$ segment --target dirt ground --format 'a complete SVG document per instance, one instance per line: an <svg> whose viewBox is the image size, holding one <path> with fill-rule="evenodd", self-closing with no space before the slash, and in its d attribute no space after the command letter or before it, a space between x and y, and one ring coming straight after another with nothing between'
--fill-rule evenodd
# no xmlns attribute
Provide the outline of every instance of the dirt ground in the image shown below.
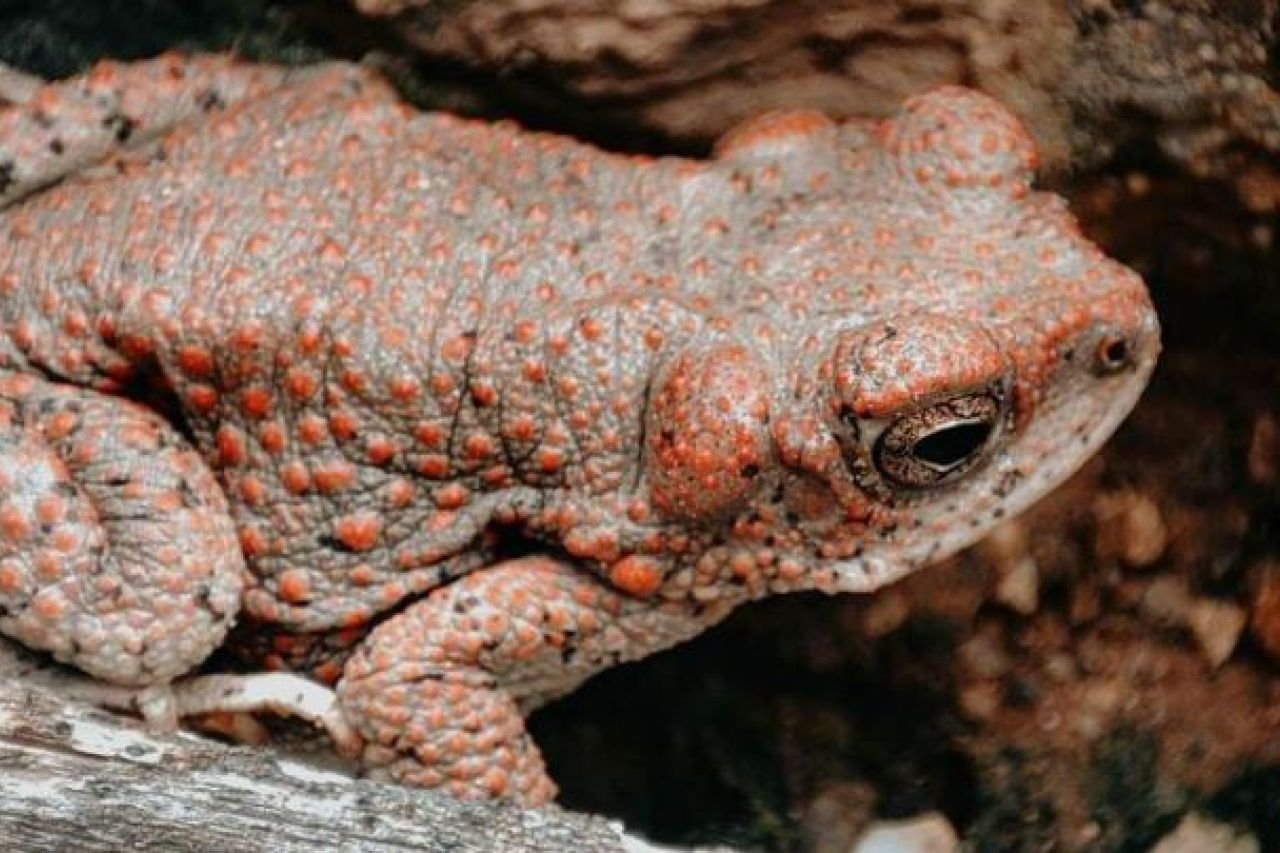
<svg viewBox="0 0 1280 853"><path fill-rule="evenodd" d="M968 553L869 597L792 596L748 607L702 639L648 661L609 672L531 721L568 807L615 815L659 840L776 850L845 851L869 820L942 811L974 851L1145 850L1196 809L1252 832L1264 850L1280 850L1280 238L1276 231L1276 155L1263 114L1280 76L1274 3L1229 2L1230 19L1215 20L1214 75L1175 64L1127 92L1054 106L1053 81L1031 67L1020 83L980 66L993 88L1018 93L1058 159L1048 180L1069 197L1088 234L1146 276L1162 319L1166 352L1146 398L1109 446L1066 487ZM527 122L651 152L701 150L712 130L679 123L666 87L704 110L714 86L677 85L659 74L625 76L607 52L520 64L453 35L438 50L391 19L360 19L337 3L0 2L0 59L48 75L66 74L103 55L140 56L171 46L225 48L294 61L379 52L423 102L485 115L513 115ZM1173 7L1203 23L1205 4L1070 2L1048 10L1043 25L1077 28L1051 55L1108 80L1138 80L1138 60L1107 53L1121 23L1167 22L1150 8ZM914 86L965 67L910 50L897 58L877 40L875 59ZM868 54L850 48L863 62L840 65L862 85L822 90L835 109L849 109L874 73ZM708 2L745 40L767 30ZM477 1L433 4L440 16L481 14ZM906 21L938 30L951 9L985 4L935 3L938 18ZM1225 69L1263 83L1223 95ZM590 99L609 99L607 121L589 123ZM946 29L968 63L977 41ZM773 81L809 65L768 65ZM1226 48L1257 42L1248 63Z"/></svg>

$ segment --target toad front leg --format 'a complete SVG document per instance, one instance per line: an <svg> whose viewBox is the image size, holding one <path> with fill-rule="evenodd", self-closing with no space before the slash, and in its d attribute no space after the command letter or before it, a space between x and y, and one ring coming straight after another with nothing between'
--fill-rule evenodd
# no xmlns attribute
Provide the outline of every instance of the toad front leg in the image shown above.
<svg viewBox="0 0 1280 853"><path fill-rule="evenodd" d="M608 666L641 657L686 640L727 615L728 607L701 609L687 603L654 603L624 596L578 568L547 557L527 557L478 571L442 588L377 628L347 665L338 692L347 717L367 741L362 760L372 773L412 785L444 788L459 797L504 796L530 806L548 802L556 793L538 750L524 727L523 714Z"/></svg>

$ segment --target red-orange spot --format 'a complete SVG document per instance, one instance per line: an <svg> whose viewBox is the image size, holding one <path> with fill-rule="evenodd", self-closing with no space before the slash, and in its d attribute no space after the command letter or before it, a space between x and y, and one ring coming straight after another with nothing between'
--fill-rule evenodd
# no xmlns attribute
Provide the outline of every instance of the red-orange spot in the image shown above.
<svg viewBox="0 0 1280 853"><path fill-rule="evenodd" d="M632 555L617 561L610 569L609 577L612 583L620 589L635 597L646 597L654 593L661 585L662 575L657 561L652 558Z"/></svg>
<svg viewBox="0 0 1280 853"><path fill-rule="evenodd" d="M324 341L320 333L320 329L315 327L305 327L298 334L298 351L305 355L313 355L320 350L320 343Z"/></svg>
<svg viewBox="0 0 1280 853"><path fill-rule="evenodd" d="M465 359L470 352L472 347L472 339L468 336L461 335L447 340L441 348L441 354L447 360L452 362L459 363Z"/></svg>
<svg viewBox="0 0 1280 853"><path fill-rule="evenodd" d="M293 399L301 401L308 399L315 393L318 387L318 380L313 371L306 368L296 367L288 370L284 377L284 386L286 391Z"/></svg>
<svg viewBox="0 0 1280 853"><path fill-rule="evenodd" d="M215 440L219 460L222 465L230 466L243 464L246 460L247 453L243 436L237 428L225 424L216 431Z"/></svg>
<svg viewBox="0 0 1280 853"><path fill-rule="evenodd" d="M379 597L383 604L389 606L394 604L404 597L406 591L403 585L395 582L391 582L384 585L379 592Z"/></svg>
<svg viewBox="0 0 1280 853"><path fill-rule="evenodd" d="M369 439L366 449L366 457L371 464L380 465L387 463L395 456L397 447L394 442L384 436L374 436Z"/></svg>
<svg viewBox="0 0 1280 853"><path fill-rule="evenodd" d="M388 390L393 398L403 402L407 402L416 399L420 391L420 385L414 377L405 375L394 377L388 382Z"/></svg>
<svg viewBox="0 0 1280 853"><path fill-rule="evenodd" d="M369 512L361 512L339 518L334 522L334 535L350 551L366 551L371 549L377 544L382 528L381 520L376 514Z"/></svg>
<svg viewBox="0 0 1280 853"><path fill-rule="evenodd" d="M554 473L560 470L564 463L565 459L565 455L563 451L557 448L541 448L536 455L538 467L543 473L550 474Z"/></svg>
<svg viewBox="0 0 1280 853"><path fill-rule="evenodd" d="M527 344L535 340L537 332L537 326L534 322L527 320L523 320L516 323L512 330L512 334L516 342L523 344Z"/></svg>
<svg viewBox="0 0 1280 853"><path fill-rule="evenodd" d="M412 501L416 492L415 486L406 479L396 479L387 485L387 501L394 507L404 507L409 505Z"/></svg>
<svg viewBox="0 0 1280 853"><path fill-rule="evenodd" d="M419 423L414 430L414 437L420 443L428 447L434 448L438 448L442 445L445 435L443 427L437 424L431 423Z"/></svg>
<svg viewBox="0 0 1280 853"><path fill-rule="evenodd" d="M542 361L533 359L526 359L522 365L522 374L525 379L530 382L540 383L544 381L546 377L546 369L545 365Z"/></svg>
<svg viewBox="0 0 1280 853"><path fill-rule="evenodd" d="M316 466L313 476L316 487L321 491L327 493L334 493L348 488L354 483L356 474L354 466L343 460L331 460Z"/></svg>
<svg viewBox="0 0 1280 853"><path fill-rule="evenodd" d="M619 546L617 534L611 530L585 530L580 529L571 531L564 537L563 544L566 551L576 556L603 561L609 561L617 558Z"/></svg>
<svg viewBox="0 0 1280 853"><path fill-rule="evenodd" d="M261 556L267 552L267 544L265 536L260 529L252 525L247 525L240 528L238 538L242 552L249 557Z"/></svg>
<svg viewBox="0 0 1280 853"><path fill-rule="evenodd" d="M470 497L469 489L458 483L450 483L437 490L434 496L435 504L442 509L456 509L466 504Z"/></svg>
<svg viewBox="0 0 1280 853"><path fill-rule="evenodd" d="M306 573L300 569L288 569L280 574L278 585L278 593L281 599L292 604L302 604L308 599L311 590L310 581Z"/></svg>
<svg viewBox="0 0 1280 853"><path fill-rule="evenodd" d="M244 389L240 395L240 408L246 416L254 418L263 418L270 412L271 402L271 394L264 388L255 386Z"/></svg>
<svg viewBox="0 0 1280 853"><path fill-rule="evenodd" d="M62 576L62 563L54 553L41 550L34 558L33 565L37 578L47 583L57 582Z"/></svg>
<svg viewBox="0 0 1280 853"><path fill-rule="evenodd" d="M211 374L214 368L214 360L212 354L205 348L192 345L179 347L175 354L176 364L186 375L193 377L205 377Z"/></svg>
<svg viewBox="0 0 1280 853"><path fill-rule="evenodd" d="M439 373L432 376L430 383L433 393L438 397L443 397L452 392L455 388L455 383L451 375L444 373Z"/></svg>
<svg viewBox="0 0 1280 853"><path fill-rule="evenodd" d="M32 601L32 608L39 617L52 622L62 617L66 609L67 601L54 589L46 589L37 594Z"/></svg>
<svg viewBox="0 0 1280 853"><path fill-rule="evenodd" d="M288 491L293 494L300 494L306 491L311 485L311 477L306 465L298 461L291 461L282 466L280 470L281 482Z"/></svg>
<svg viewBox="0 0 1280 853"><path fill-rule="evenodd" d="M0 592L12 594L18 592L22 587L23 573L14 565L6 563L0 565Z"/></svg>
<svg viewBox="0 0 1280 853"><path fill-rule="evenodd" d="M417 470L424 476L432 478L440 478L446 476L449 470L449 460L444 454L428 454L421 459L417 466Z"/></svg>
<svg viewBox="0 0 1280 853"><path fill-rule="evenodd" d="M247 353L258 347L261 342L262 330L260 326L255 323L247 323L234 330L230 337L230 342L233 347L243 353Z"/></svg>
<svg viewBox="0 0 1280 853"><path fill-rule="evenodd" d="M57 495L45 495L38 500L35 507L37 520L43 525L51 525L61 521L65 513L65 502Z"/></svg>
<svg viewBox="0 0 1280 853"><path fill-rule="evenodd" d="M311 670L312 677L324 684L331 686L337 682L341 676L343 667L337 662L331 660L320 663Z"/></svg>
<svg viewBox="0 0 1280 853"><path fill-rule="evenodd" d="M346 253L344 247L331 237L325 237L319 248L318 255L327 262L335 264L345 259Z"/></svg>
<svg viewBox="0 0 1280 853"><path fill-rule="evenodd" d="M47 439L54 441L60 440L71 434L78 424L79 418L71 411L58 412L46 419L43 423L44 432Z"/></svg>
<svg viewBox="0 0 1280 853"><path fill-rule="evenodd" d="M260 479L252 474L248 474L240 478L238 485L238 490L243 500L250 505L261 505L265 498L265 489Z"/></svg>
<svg viewBox="0 0 1280 853"><path fill-rule="evenodd" d="M186 399L193 410L202 414L207 414L216 407L219 397L217 391L210 386L202 384L195 384L190 387L186 394Z"/></svg>
<svg viewBox="0 0 1280 853"><path fill-rule="evenodd" d="M359 607L355 607L343 614L340 619L339 626L345 628L351 628L363 625L369 621L371 614L367 608Z"/></svg>
<svg viewBox="0 0 1280 853"><path fill-rule="evenodd" d="M478 432L468 435L464 442L463 449L469 459L474 461L486 459L496 451L496 445L492 437L486 433Z"/></svg>
<svg viewBox="0 0 1280 853"><path fill-rule="evenodd" d="M258 436L259 442L263 449L272 454L278 454L284 450L286 442L284 427L277 422L272 421L263 424L260 428Z"/></svg>
<svg viewBox="0 0 1280 853"><path fill-rule="evenodd" d="M132 361L141 361L149 357L153 351L152 341L139 335L121 335L118 344L119 351Z"/></svg>
<svg viewBox="0 0 1280 853"><path fill-rule="evenodd" d="M324 441L328 436L328 426L324 419L312 413L307 413L298 420L297 432L301 441L308 444L318 444Z"/></svg>
<svg viewBox="0 0 1280 853"><path fill-rule="evenodd" d="M364 375L354 368L346 368L339 373L339 382L344 388L353 393L360 393L366 388L366 381Z"/></svg>
<svg viewBox="0 0 1280 853"><path fill-rule="evenodd" d="M519 414L505 427L505 434L510 438L519 441L528 441L535 437L537 422L530 414Z"/></svg>
<svg viewBox="0 0 1280 853"><path fill-rule="evenodd" d="M571 399L577 395L580 386L577 380L571 376L563 376L557 383L557 389L561 397L567 399Z"/></svg>
<svg viewBox="0 0 1280 853"><path fill-rule="evenodd" d="M329 426L333 435L341 440L352 440L358 432L358 421L352 413L344 410L337 410L330 413Z"/></svg>

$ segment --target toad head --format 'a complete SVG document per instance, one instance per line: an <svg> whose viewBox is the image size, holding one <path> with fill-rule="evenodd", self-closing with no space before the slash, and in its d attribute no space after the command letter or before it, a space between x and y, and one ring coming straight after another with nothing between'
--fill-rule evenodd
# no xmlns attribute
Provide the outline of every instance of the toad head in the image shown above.
<svg viewBox="0 0 1280 853"><path fill-rule="evenodd" d="M659 368L646 414L646 476L652 503L665 518L694 528L725 530L698 560L691 584L736 580L758 593L796 589L867 591L966 546L1061 483L1098 449L1134 406L1155 365L1160 346L1157 319L1141 279L1084 238L1059 197L1030 189L1036 150L1016 118L990 98L968 90L947 86L909 102L900 115L884 122L837 125L812 112L768 115L725 137L713 167L692 179L688 206L724 213L729 247L715 254L721 289L710 302L721 314Z"/></svg>

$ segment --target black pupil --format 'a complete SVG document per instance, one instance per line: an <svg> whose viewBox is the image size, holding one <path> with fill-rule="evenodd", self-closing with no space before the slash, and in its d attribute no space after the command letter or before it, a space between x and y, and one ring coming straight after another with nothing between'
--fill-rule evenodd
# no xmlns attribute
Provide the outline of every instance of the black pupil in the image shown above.
<svg viewBox="0 0 1280 853"><path fill-rule="evenodd" d="M985 443L991 432L991 423L978 421L959 423L939 429L921 438L914 444L913 453L920 461L943 467L954 466L966 460Z"/></svg>

